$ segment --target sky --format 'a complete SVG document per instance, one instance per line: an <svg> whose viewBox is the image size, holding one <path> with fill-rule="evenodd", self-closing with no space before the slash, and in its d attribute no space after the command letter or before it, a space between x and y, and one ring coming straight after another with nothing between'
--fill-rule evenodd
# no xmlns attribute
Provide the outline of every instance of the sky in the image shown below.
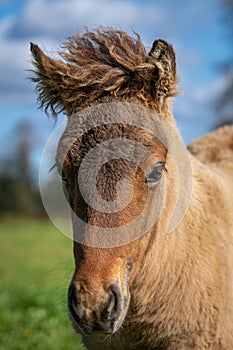
<svg viewBox="0 0 233 350"><path fill-rule="evenodd" d="M223 89L225 82L217 67L230 56L230 48L222 10L219 0L194 1L190 0L125 0L4 0L0 0L0 109L1 113L0 140L1 144L0 155L10 152L14 136L13 131L19 122L24 119L28 120L32 123L35 130L35 141L36 145L33 156L37 165L46 140L55 126L53 120L46 117L44 113L37 108L34 87L28 80L31 57L29 47L29 41L37 43L48 54L55 57L60 44L67 37L83 30L86 25L92 30L100 25L107 26L120 27L132 34L132 28L139 33L144 43L149 50L154 40L159 38L164 39L173 45L176 52L180 87L183 92L174 102L174 114L183 139L187 143L207 132L212 128L215 121L214 102ZM60 117L61 122L65 116Z"/></svg>

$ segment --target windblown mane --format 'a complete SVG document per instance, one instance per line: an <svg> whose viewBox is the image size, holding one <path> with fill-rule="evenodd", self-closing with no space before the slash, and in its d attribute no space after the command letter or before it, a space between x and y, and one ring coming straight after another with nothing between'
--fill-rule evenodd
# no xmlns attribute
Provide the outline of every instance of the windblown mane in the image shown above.
<svg viewBox="0 0 233 350"><path fill-rule="evenodd" d="M176 74L175 59L167 58L167 43L162 40L156 40L148 56L147 51L142 43L139 35L135 33L135 38L131 37L121 30L114 30L110 28L102 28L92 32L86 29L86 32L69 38L63 45L59 53L63 61L52 60L55 65L49 69L45 70L45 58L50 59L47 56L41 57L33 62L37 70L33 72L35 76L31 79L37 83L37 89L39 96L40 107L45 107L46 111L50 110L54 116L61 111L65 109L76 111L80 108L87 106L99 99L111 95L115 96L136 97L146 104L159 110L164 107L161 99L176 95L176 85L177 81ZM34 55L38 54L36 44L34 47ZM173 51L171 47L169 54L172 57Z"/></svg>

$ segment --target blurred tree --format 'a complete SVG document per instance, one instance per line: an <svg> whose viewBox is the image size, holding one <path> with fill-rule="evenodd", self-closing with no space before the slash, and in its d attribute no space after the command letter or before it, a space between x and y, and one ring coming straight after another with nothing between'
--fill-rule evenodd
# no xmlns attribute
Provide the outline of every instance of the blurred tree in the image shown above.
<svg viewBox="0 0 233 350"><path fill-rule="evenodd" d="M33 133L32 126L26 121L21 121L17 126L14 132L14 140L15 138L13 149L7 153L7 157L1 159L0 176L0 216L7 215L28 216L35 217L45 215L43 207L41 202L39 190L35 184L33 177L30 157L33 146Z"/></svg>
<svg viewBox="0 0 233 350"><path fill-rule="evenodd" d="M222 92L217 101L216 105L216 109L218 114L218 118L217 125L218 126L226 124L233 124L233 45L232 47L233 39L233 0L220 0L220 4L224 5L223 6L224 12L224 19L229 30L229 35L228 39L230 44L232 48L232 52L227 62L223 63L222 67L221 67L223 74L225 78L225 87Z"/></svg>

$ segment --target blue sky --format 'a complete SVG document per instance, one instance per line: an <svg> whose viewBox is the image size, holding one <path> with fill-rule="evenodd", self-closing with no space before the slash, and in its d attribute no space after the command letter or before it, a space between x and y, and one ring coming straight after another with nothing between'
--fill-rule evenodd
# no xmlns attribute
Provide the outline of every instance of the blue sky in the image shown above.
<svg viewBox="0 0 233 350"><path fill-rule="evenodd" d="M208 131L214 123L213 103L224 87L225 82L216 67L230 55L230 49L219 0L194 1L190 0L146 0L142 1L134 0L28 0L1 0L0 5L0 97L1 121L0 136L1 146L0 155L10 150L12 132L17 122L23 119L28 119L33 123L38 136L36 149L34 153L35 163L39 162L40 155L47 138L54 127L54 122L46 118L43 112L37 110L36 99L33 86L27 79L26 69L30 69L30 60L29 41L39 44L48 53L55 54L60 42L68 36L82 30L85 25L93 29L99 25L120 26L130 33L132 27L139 33L148 49L155 39L162 38L172 43L177 55L177 60L180 79L180 87L185 92L174 101L174 114L183 137L186 143Z"/></svg>

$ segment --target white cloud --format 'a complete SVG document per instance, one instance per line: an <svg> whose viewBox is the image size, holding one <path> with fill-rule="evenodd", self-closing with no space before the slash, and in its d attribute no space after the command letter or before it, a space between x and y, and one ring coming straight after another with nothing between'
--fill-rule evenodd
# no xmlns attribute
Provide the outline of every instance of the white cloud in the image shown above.
<svg viewBox="0 0 233 350"><path fill-rule="evenodd" d="M100 25L120 25L128 29L138 23L143 26L155 21L162 19L162 13L155 4L130 1L114 1L102 0L98 1L90 0L81 1L73 0L58 0L54 1L40 0L27 1L23 9L19 15L12 15L3 19L0 23L0 45L1 49L0 64L0 73L1 77L0 86L0 101L3 103L23 104L21 103L35 103L35 98L32 92L34 87L28 83L26 69L30 69L30 62L29 41L34 41L47 51L54 50L65 37L81 29L86 25L93 27Z"/></svg>
<svg viewBox="0 0 233 350"><path fill-rule="evenodd" d="M60 35L69 34L81 29L87 25L93 27L100 25L119 25L124 27L128 27L138 25L143 26L153 24L153 22L161 22L163 15L159 7L155 3L145 2L106 0L98 0L100 1L90 0L81 1L73 0L59 0L50 2L45 0L28 1L22 13L17 19L8 34L10 38L28 37L31 35L41 35L58 37Z"/></svg>
<svg viewBox="0 0 233 350"><path fill-rule="evenodd" d="M25 74L24 70L26 69L27 63L27 54L28 46L26 49L26 43L23 41L14 41L12 42L7 39L4 34L15 19L11 17L1 23L0 30L0 45L1 49L0 64L0 74L1 78L0 83L0 98L2 103L8 103L15 104L23 99L25 101L25 90L27 90L27 85L24 79Z"/></svg>
<svg viewBox="0 0 233 350"><path fill-rule="evenodd" d="M226 86L226 82L225 77L221 76L216 78L212 81L207 84L200 86L194 88L192 93L194 100L198 103L203 103L210 102L208 103L214 102L215 97L220 95L221 91L223 91L224 87Z"/></svg>
<svg viewBox="0 0 233 350"><path fill-rule="evenodd" d="M140 33L144 42L150 45L153 40L160 37L173 43L177 53L181 87L187 93L187 97L180 98L176 105L176 113L181 119L189 116L190 121L196 115L207 112L206 106L210 98L217 95L222 84L216 83L217 88L211 86L213 80L206 78L205 70L211 70L210 64L215 56L209 53L216 45L217 18L216 14L211 12L215 0L211 0L201 3L190 0L182 0L176 3L172 0L145 1L133 0L65 0L28 0L19 14L2 19L0 23L0 45L1 49L0 62L0 102L18 106L22 104L31 105L35 103L35 97L32 86L25 80L28 74L24 71L30 68L30 62L29 41L34 41L48 52L57 48L60 42L77 31L82 31L84 26L95 27L99 25L121 26L129 32L132 27Z"/></svg>

